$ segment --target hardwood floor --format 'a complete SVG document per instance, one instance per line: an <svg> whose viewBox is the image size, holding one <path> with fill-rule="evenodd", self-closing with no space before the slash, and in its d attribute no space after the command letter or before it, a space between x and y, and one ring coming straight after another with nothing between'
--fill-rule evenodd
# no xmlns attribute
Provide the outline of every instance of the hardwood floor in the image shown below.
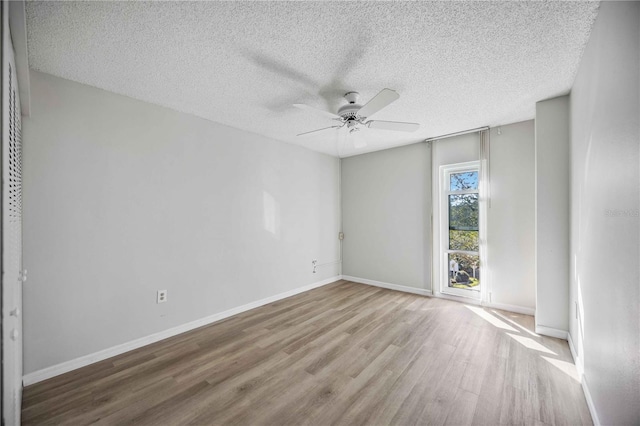
<svg viewBox="0 0 640 426"><path fill-rule="evenodd" d="M23 391L23 424L138 424L161 425L192 424L309 424L314 425L347 424L455 424L532 424L592 424L566 341L534 335L533 317L471 306L451 301L408 294L344 281L340 281L227 319L28 387Z"/></svg>

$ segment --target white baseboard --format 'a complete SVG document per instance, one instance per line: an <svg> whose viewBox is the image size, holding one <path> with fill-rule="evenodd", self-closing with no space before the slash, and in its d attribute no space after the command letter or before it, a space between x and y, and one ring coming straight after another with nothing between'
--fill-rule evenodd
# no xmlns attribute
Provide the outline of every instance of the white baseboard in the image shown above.
<svg viewBox="0 0 640 426"><path fill-rule="evenodd" d="M437 292L432 296L439 298L455 301L461 303L480 306L482 304L480 300L475 298L451 295L445 293Z"/></svg>
<svg viewBox="0 0 640 426"><path fill-rule="evenodd" d="M601 423L597 414L593 400L588 387L586 379L584 373L584 366L582 358L579 355L570 332L567 338L570 350L580 378L581 384L587 405L591 415L593 422L595 426L600 426Z"/></svg>
<svg viewBox="0 0 640 426"><path fill-rule="evenodd" d="M583 391L587 404L589 410L591 415L594 426L599 426L603 423L601 423L597 414L593 400L589 390L585 376L584 377L584 373L581 377L581 383Z"/></svg>
<svg viewBox="0 0 640 426"><path fill-rule="evenodd" d="M576 366L579 377L582 377L584 373L584 368L582 363L582 359L580 358L576 347L573 341L572 337L570 333L568 333L567 338L572 357L574 361L575 366Z"/></svg>
<svg viewBox="0 0 640 426"><path fill-rule="evenodd" d="M338 281L343 277L338 275L318 282L256 301L212 315L128 342L52 366L23 375L23 385L27 386L65 373L127 352L212 323L249 310L307 291Z"/></svg>
<svg viewBox="0 0 640 426"><path fill-rule="evenodd" d="M365 284L388 289L393 290L410 293L428 296L432 296L432 292L430 290L417 288L406 286L383 282L362 278L344 275L342 275L342 279L358 283Z"/></svg>
<svg viewBox="0 0 640 426"><path fill-rule="evenodd" d="M535 324L535 332L547 336L557 338L564 340L568 340L568 331L545 326Z"/></svg>
<svg viewBox="0 0 640 426"><path fill-rule="evenodd" d="M457 296L450 295L438 292L433 296L440 298L451 300L462 303L497 309L510 312L533 316L535 313L535 309L514 305L498 303L483 302L478 299L468 298Z"/></svg>
<svg viewBox="0 0 640 426"><path fill-rule="evenodd" d="M521 314L535 316L535 309L516 305L505 304L499 303L495 303L483 302L481 306L512 312Z"/></svg>
<svg viewBox="0 0 640 426"><path fill-rule="evenodd" d="M370 285L393 290L427 296L433 296L464 303L477 305L528 315L535 315L535 309L513 305L494 303L481 302L472 298L467 299L460 297L451 296L440 293L433 295L431 290L417 288L372 280L364 278L342 275L342 279L349 281Z"/></svg>

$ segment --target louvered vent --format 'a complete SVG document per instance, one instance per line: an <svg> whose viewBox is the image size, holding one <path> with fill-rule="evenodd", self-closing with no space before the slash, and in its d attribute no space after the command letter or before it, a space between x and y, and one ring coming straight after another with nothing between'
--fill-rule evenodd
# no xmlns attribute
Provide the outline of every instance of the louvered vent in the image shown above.
<svg viewBox="0 0 640 426"><path fill-rule="evenodd" d="M17 256L11 256L11 260L17 262L16 267L20 269L20 258L22 249L21 244L22 194L22 155L21 122L20 103L15 82L16 78L13 67L9 64L9 131L8 169L9 177L8 199L9 221L8 227L11 238L11 246L10 251Z"/></svg>

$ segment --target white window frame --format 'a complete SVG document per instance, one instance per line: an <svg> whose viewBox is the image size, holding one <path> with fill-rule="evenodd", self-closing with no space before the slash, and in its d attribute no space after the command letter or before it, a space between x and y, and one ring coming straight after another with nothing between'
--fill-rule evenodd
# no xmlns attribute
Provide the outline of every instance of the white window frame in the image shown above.
<svg viewBox="0 0 640 426"><path fill-rule="evenodd" d="M444 295L473 299L477 301L485 300L484 296L486 292L485 267L483 252L484 230L485 211L484 204L481 194L482 181L481 164L480 160L440 166L440 183L439 187L440 221L439 228L440 240L439 244L441 272L439 282L439 292ZM449 250L449 198L451 194L457 195L468 194L478 194L479 206L479 222L478 227L479 247L478 252L467 252L460 250ZM480 261L479 269L481 281L479 290L449 288L449 262L448 255L453 252L458 253L478 254ZM463 172L478 172L478 190L450 191L450 175Z"/></svg>

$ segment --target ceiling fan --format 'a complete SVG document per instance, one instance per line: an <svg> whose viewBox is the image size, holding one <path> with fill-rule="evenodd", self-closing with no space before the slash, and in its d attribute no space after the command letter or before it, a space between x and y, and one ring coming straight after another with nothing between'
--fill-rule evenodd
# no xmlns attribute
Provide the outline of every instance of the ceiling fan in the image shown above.
<svg viewBox="0 0 640 426"><path fill-rule="evenodd" d="M336 114L309 106L305 104L293 104L295 107L322 115L339 123L336 125L301 133L296 136L300 136L325 130L332 129L339 129L346 126L350 134L365 128L408 132L412 132L420 128L418 123L372 120L367 119L399 98L399 94L393 90L385 88L370 100L363 106L358 103L359 92L348 92L344 96L348 103L339 108Z"/></svg>

